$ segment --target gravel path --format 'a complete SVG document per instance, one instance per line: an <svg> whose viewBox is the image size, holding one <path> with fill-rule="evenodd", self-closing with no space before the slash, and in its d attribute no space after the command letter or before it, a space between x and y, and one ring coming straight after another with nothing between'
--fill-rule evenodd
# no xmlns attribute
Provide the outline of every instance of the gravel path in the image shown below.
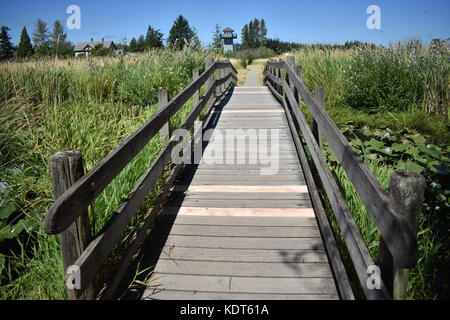
<svg viewBox="0 0 450 320"><path fill-rule="evenodd" d="M252 68L249 73L244 84L244 86L251 86L249 87L256 86L260 86L259 80L258 77L258 67L254 65L254 66L250 67Z"/></svg>

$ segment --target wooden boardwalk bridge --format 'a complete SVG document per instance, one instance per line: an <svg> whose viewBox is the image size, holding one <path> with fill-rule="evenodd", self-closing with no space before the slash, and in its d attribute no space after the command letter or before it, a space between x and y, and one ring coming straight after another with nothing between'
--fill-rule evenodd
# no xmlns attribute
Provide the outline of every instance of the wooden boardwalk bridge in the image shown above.
<svg viewBox="0 0 450 320"><path fill-rule="evenodd" d="M371 299L401 298L405 290L405 277L417 259L417 248L412 215L414 205L402 206L405 190L412 194L411 185L416 185L418 177L403 171L388 194L380 185L323 109L324 93L319 87L314 97L301 81L301 68L294 69L292 57L287 61L269 61L265 67L266 87L234 87L236 71L229 62L207 60L202 75L197 68L193 73L194 81L169 102L167 91L160 90L160 111L94 168L84 175L79 152L57 153L50 162L56 200L45 218L45 232L60 235L64 267L71 270L67 275L69 299L110 299L117 296L130 262L139 254L141 268L152 267L150 283L140 294L141 299L328 299L354 299L354 284L350 284L324 202L328 202L339 227L365 297ZM158 132L166 145L125 201L101 231L92 239L87 208L114 178ZM377 264L373 260L321 152L322 136L330 144L378 227L382 236ZM162 176L166 182L159 196L133 235L120 260L101 291L95 286L98 272L150 190ZM170 131L170 118L192 97L193 109L180 128L187 130L194 128L187 149L180 153L180 137ZM314 118L313 130L309 127L299 107L302 99ZM381 269L381 277L368 284L369 278L376 265ZM190 163L175 163L174 155L189 155ZM417 179L405 184L406 179Z"/></svg>

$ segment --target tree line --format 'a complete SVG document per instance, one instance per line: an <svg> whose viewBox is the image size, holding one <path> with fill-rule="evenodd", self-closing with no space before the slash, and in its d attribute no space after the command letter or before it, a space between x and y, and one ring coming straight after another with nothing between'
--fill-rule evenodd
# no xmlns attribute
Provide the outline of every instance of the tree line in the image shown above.
<svg viewBox="0 0 450 320"><path fill-rule="evenodd" d="M197 49L201 47L201 44L197 34L197 31L194 27L190 26L188 20L180 14L171 27L168 38L166 40L167 46L179 50L183 49L186 45ZM158 29L149 26L146 35L140 35L137 40L134 36L131 40L129 44L126 48L127 51L132 52L143 52L143 51L155 48L163 48L164 46L163 40L164 34Z"/></svg>
<svg viewBox="0 0 450 320"><path fill-rule="evenodd" d="M35 24L31 39L25 26L22 30L20 40L18 47L14 46L9 35L10 28L6 26L1 26L0 35L0 61L9 60L15 58L27 58L32 56L41 57L47 56L68 57L74 55L74 45L69 41L67 41L67 34L64 30L63 26L59 20L55 21L53 25L53 29L49 30L47 23L40 19L38 19ZM187 46L198 49L202 46L197 34L197 30L189 24L188 20L181 15L179 15L171 27L168 38L164 39L164 34L159 30L149 25L146 35L140 35L137 40L134 36L127 45L125 38L123 43L116 43L116 47L126 52L141 52L155 48L163 48L165 39L168 47L180 50ZM94 55L105 55L111 53L100 45L90 51Z"/></svg>
<svg viewBox="0 0 450 320"><path fill-rule="evenodd" d="M37 19L31 40L26 27L22 29L19 45L15 48L8 33L10 29L6 26L2 26L0 32L0 60L9 60L15 57L20 58L25 58L33 56L41 57L46 56L66 57L73 56L74 45L68 40L63 26L59 20L54 22L52 30L49 30L47 22ZM190 25L187 19L180 14L174 21L166 40L161 30L149 25L145 35L140 35L137 39L133 36L128 45L125 38L123 43L116 43L116 47L124 52L131 52L135 53L157 48L163 48L165 40L166 46L179 50L187 46L198 49L202 46L198 37L196 29ZM309 45L283 41L276 38L267 38L268 30L264 19L255 18L244 25L241 31L241 43L236 43L234 48L238 51L243 50L252 50L260 48L267 48L278 54L305 47L312 47L322 49L337 48L348 49L371 45L357 41L346 42L342 45L319 44ZM210 48L220 53L223 46L221 35L221 26L216 24ZM107 55L112 53L100 44L91 51L91 55Z"/></svg>
<svg viewBox="0 0 450 320"><path fill-rule="evenodd" d="M11 59L15 56L19 58L25 58L33 56L33 55L41 57L50 55L64 57L72 55L74 46L71 42L67 41L67 35L61 22L57 19L54 23L51 32L48 28L48 24L42 20L38 19L35 24L35 28L32 34L32 38L34 45L32 45L31 40L26 27L23 27L20 38L20 42L16 48L12 43L9 34L10 28L6 26L1 26L0 35L0 60L2 61Z"/></svg>

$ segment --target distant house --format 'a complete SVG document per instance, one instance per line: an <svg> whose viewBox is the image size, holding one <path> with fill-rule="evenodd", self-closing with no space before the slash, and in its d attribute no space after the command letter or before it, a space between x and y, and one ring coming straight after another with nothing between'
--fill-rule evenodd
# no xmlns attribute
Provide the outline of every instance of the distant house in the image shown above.
<svg viewBox="0 0 450 320"><path fill-rule="evenodd" d="M101 42L94 41L93 41L92 37L90 42L81 42L77 44L74 50L76 58L80 55L83 55L88 56L90 52L95 46L99 44L103 45L103 47L111 50L112 51L117 52L117 49L113 41L104 41L103 37Z"/></svg>

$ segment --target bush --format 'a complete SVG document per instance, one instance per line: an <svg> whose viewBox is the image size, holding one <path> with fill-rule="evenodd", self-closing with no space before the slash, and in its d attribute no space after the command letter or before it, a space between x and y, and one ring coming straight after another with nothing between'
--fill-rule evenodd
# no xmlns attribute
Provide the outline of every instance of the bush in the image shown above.
<svg viewBox="0 0 450 320"><path fill-rule="evenodd" d="M393 111L404 111L416 104L420 85L420 75L417 68L410 68L415 63L408 56L404 56L400 51L389 48L383 48L378 50L362 49L358 50L351 62L349 66L347 78L348 84L346 95L346 100L349 105L357 109L362 109L369 112L377 112L382 110Z"/></svg>
<svg viewBox="0 0 450 320"><path fill-rule="evenodd" d="M381 48L374 49L364 48L359 49L350 61L348 72L345 78L347 86L345 100L349 106L370 112L387 111L397 112L415 109L423 109L429 113L438 113L448 120L448 81L449 77L448 52L440 47L434 47L424 50L420 47L412 47L406 44L397 47Z"/></svg>
<svg viewBox="0 0 450 320"><path fill-rule="evenodd" d="M247 67L247 57L243 56L240 58L240 63L243 68L246 69Z"/></svg>

